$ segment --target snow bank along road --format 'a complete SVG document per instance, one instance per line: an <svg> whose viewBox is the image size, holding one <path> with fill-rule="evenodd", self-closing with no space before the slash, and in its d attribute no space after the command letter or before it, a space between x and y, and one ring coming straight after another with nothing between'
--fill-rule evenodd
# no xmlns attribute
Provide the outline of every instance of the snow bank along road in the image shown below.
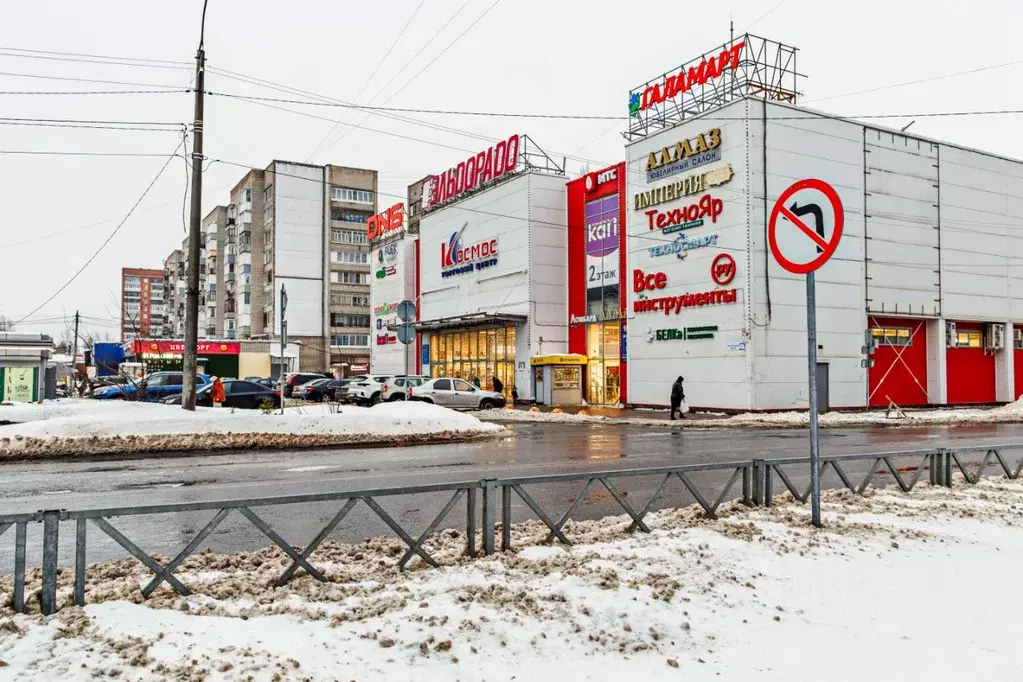
<svg viewBox="0 0 1023 682"><path fill-rule="evenodd" d="M1017 680L1023 675L1017 640L1023 596L1016 583L1023 568L1023 484L993 477L976 486L920 487L907 495L884 489L860 498L846 492L825 493L823 532L809 529L807 507L795 504L750 510L731 504L712 522L687 509L664 511L649 519L653 533L627 536L624 517L569 525L573 548L539 546L547 530L534 522L514 527L515 551L471 562L459 556L464 539L450 532L428 542L427 548L447 566L398 574L390 567L404 547L395 541L375 539L356 545L327 544L313 556L333 582L325 586L304 575L276 591L266 584L289 563L277 550L229 557L210 553L187 559L178 573L196 592L182 599L163 587L147 604L136 604L139 586L147 577L136 561L125 560L89 567L89 606L69 607L52 617L0 615L0 680L78 682L103 677L136 680L395 680L557 679L574 680L823 680L861 682L865 673L887 680ZM967 576L984 576L984 590L971 590ZM67 598L71 575L60 577L61 596ZM10 594L9 577L0 588Z"/></svg>
<svg viewBox="0 0 1023 682"><path fill-rule="evenodd" d="M135 505L252 498L442 483L452 481L600 471L807 455L806 434L791 430L674 432L619 425L548 425L514 424L498 440L414 447L321 449L296 452L240 452L166 459L154 458L130 461L91 459L7 463L0 467L0 514L43 509L92 509ZM905 429L851 429L821 432L822 454L833 455L927 448L947 443L972 444L1023 442L1023 425L980 425ZM127 517L111 520L115 527L150 553L175 555L212 516L211 512ZM258 508L257 513L292 544L306 544L339 509L334 503ZM382 499L381 506L414 535L426 528L447 501L447 493ZM203 545L228 552L257 550L269 544L265 536L237 513L231 513ZM330 538L350 541L389 533L388 528L361 503L345 519ZM581 491L582 482L527 486L528 493L557 519ZM575 518L594 519L621 511L606 491L593 489L576 511ZM652 495L660 480L656 477L619 478L615 484L631 504L642 504ZM88 560L97 561L126 556L125 550L96 529L89 528ZM66 523L61 526L61 566L73 566L74 524ZM13 565L13 530L0 537L0 573L10 573ZM41 525L28 525L28 564L39 566ZM695 501L676 481L667 487L663 505L686 505ZM727 474L708 472L690 476L696 484L717 490L727 482ZM534 518L524 504L514 497L513 520ZM864 473L869 464L845 466L848 473ZM795 473L794 483L806 486L806 476ZM823 479L826 486L839 484L831 474ZM890 482L891 477L880 476L879 483Z"/></svg>
<svg viewBox="0 0 1023 682"><path fill-rule="evenodd" d="M0 422L17 422L0 427L0 460L95 455L267 448L287 448L388 443L449 442L498 435L504 427L482 422L472 415L424 403L387 403L368 408L346 406L334 413L328 404L286 409L283 414L246 410L199 408L192 413L173 406L121 401L64 400L37 404L0 404Z"/></svg>

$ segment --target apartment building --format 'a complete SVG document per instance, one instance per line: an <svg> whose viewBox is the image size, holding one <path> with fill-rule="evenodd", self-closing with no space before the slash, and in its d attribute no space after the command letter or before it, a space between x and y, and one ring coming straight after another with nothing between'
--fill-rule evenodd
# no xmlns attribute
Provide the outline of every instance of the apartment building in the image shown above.
<svg viewBox="0 0 1023 682"><path fill-rule="evenodd" d="M185 256L181 249L176 249L164 260L164 300L165 312L163 334L165 338L184 337L184 308L186 295L185 262Z"/></svg>
<svg viewBox="0 0 1023 682"><path fill-rule="evenodd" d="M121 273L121 339L123 343L139 338L157 338L163 336L165 311L164 296L164 271L156 269L122 268Z"/></svg>
<svg viewBox="0 0 1023 682"><path fill-rule="evenodd" d="M282 284L287 293L288 340L300 347L299 365L302 369L351 373L368 369L370 345L370 295L371 259L366 232L366 220L377 212L378 172L332 165L321 166L275 160L265 170L251 169L230 192L230 204L214 207L201 222L199 338L271 340L280 336L280 300ZM166 282L173 297L168 329L179 339L184 333L188 239L165 260Z"/></svg>
<svg viewBox="0 0 1023 682"><path fill-rule="evenodd" d="M407 193L407 234L419 235L419 225L422 215L422 199L424 187L428 181L432 180L432 176L427 176L422 179L408 186Z"/></svg>

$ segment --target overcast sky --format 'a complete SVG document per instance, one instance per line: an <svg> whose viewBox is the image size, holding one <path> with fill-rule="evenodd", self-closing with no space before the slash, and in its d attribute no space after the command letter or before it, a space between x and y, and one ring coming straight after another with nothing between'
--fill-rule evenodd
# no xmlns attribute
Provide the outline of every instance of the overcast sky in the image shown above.
<svg viewBox="0 0 1023 682"><path fill-rule="evenodd" d="M799 47L805 104L844 116L1023 108L1017 84L1023 77L1023 59L1015 46L1023 15L1023 2L980 0L968 3L878 0L824 4L810 0L735 0L731 3L697 3L670 0L497 0L391 0L377 3L317 0L290 2L210 0L206 26L207 90L270 97L295 97L218 73L219 69L346 101L395 107L625 116L628 90L727 40L730 18L740 33L755 21L752 32ZM206 156L262 168L273 158L378 169L381 177L382 205L404 196L407 183L450 166L487 145L474 135L496 138L523 131L552 155L588 158L593 169L625 158L620 123L419 115L413 117L463 131L454 133L337 108L273 104L312 115L304 116L213 95L206 98ZM48 2L6 3L0 36L0 92L140 89L130 86L54 79L76 78L185 88L191 80L202 0L167 2L52 0ZM20 320L52 295L111 234L164 164L165 158L0 155L0 314ZM59 334L65 326L57 319L78 309L93 320L85 328L116 333L120 267L159 267L184 236L182 204L187 177L184 160L175 158L121 230L70 287L19 326L19 331ZM1 117L183 122L192 121L191 93L116 95L0 95ZM0 150L20 150L170 154L181 141L176 131L75 130L0 125ZM1023 159L1022 115L917 119L911 132ZM228 200L228 191L245 174L242 168L214 162L204 175L203 213ZM174 62L141 67L19 57L10 48L82 53ZM419 11L378 71L373 71L417 7ZM359 124L374 130L350 128L314 117ZM577 175L584 161L569 160L568 171ZM908 119L885 120L887 126L902 127ZM974 74L937 78L978 68Z"/></svg>

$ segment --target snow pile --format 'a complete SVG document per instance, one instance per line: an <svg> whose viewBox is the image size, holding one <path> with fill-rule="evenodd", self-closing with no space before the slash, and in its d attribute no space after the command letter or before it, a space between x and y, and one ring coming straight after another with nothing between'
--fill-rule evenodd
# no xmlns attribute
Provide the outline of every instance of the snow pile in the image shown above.
<svg viewBox="0 0 1023 682"><path fill-rule="evenodd" d="M345 407L333 414L327 405L285 410L285 414L264 414L257 410L233 410L226 408L198 408L196 412L186 412L178 406L136 402L83 400L10 407L17 417L27 421L0 427L0 459L83 454L251 448L292 448L345 444L434 442L493 435L502 431L504 427L482 422L473 416L430 404L414 402L384 403L371 408Z"/></svg>
<svg viewBox="0 0 1023 682"><path fill-rule="evenodd" d="M789 503L757 511L729 504L718 521L704 520L693 509L671 510L648 517L653 534L626 536L624 518L568 525L573 548L536 546L546 533L537 523L514 527L517 551L471 562L457 555L464 538L448 530L426 544L445 567L396 573L392 565L405 547L395 541L376 539L357 546L326 545L311 556L332 582L321 584L304 575L276 591L267 582L288 564L279 551L233 556L206 554L188 559L176 573L196 594L180 599L163 586L146 605L132 604L149 575L134 559L89 567L88 607L67 607L54 617L12 616L0 619L0 679L78 682L103 677L137 680L190 679L362 680L547 679L794 680L810 676L835 681L862 682L864 666L842 663L862 660L865 651L883 679L963 680L967 679L1020 680L1023 670L1016 644L1023 594L1015 585L1023 564L1022 484L991 478L974 487L918 488L908 495L887 489L863 498L844 492L825 493L825 531L808 528L806 506ZM991 599L962 591L960 576L980 576ZM71 570L60 574L60 599L70 599ZM976 645L969 656L947 656L962 649L964 639ZM38 588L38 570L28 574L30 595ZM9 601L11 578L0 581Z"/></svg>

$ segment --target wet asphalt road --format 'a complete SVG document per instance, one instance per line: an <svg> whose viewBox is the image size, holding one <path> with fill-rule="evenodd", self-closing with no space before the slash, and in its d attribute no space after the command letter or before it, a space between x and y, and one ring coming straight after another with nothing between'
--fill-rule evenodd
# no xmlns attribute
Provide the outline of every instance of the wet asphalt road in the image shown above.
<svg viewBox="0 0 1023 682"><path fill-rule="evenodd" d="M514 424L507 435L497 441L403 448L326 449L297 452L253 452L185 457L156 457L151 459L30 462L0 465L0 513L56 509L84 509L357 490L472 480L491 477L513 477L781 457L808 456L806 431L787 430L677 431L611 425ZM828 455L919 449L954 443L976 445L1023 441L1023 425L975 425L950 427L822 430L821 451ZM175 555L216 512L202 512L113 518L111 523L148 553ZM290 543L304 546L336 512L340 504L329 502L253 509ZM420 534L448 500L449 492L381 499L381 505L413 536ZM267 546L268 539L237 512L232 512L203 545L225 552L245 551ZM329 538L350 541L391 532L364 504L359 504ZM529 494L556 520L584 485L580 482L528 486ZM616 480L616 485L634 507L642 507L660 482L659 477L639 477ZM607 492L593 488L574 517L596 518L621 511ZM124 551L97 528L89 526L88 562L126 556ZM731 474L707 471L690 476L713 500ZM62 523L60 566L73 566L74 525ZM13 565L13 530L0 537L0 572L8 573ZM676 481L667 488L662 505L689 504L694 500ZM28 563L38 566L40 525L29 526ZM441 527L465 527L465 504L458 504ZM531 518L528 508L515 497L513 520ZM793 483L805 488L807 475L794 474ZM866 466L847 466L849 473L866 470ZM838 479L833 476L823 484L836 485Z"/></svg>

